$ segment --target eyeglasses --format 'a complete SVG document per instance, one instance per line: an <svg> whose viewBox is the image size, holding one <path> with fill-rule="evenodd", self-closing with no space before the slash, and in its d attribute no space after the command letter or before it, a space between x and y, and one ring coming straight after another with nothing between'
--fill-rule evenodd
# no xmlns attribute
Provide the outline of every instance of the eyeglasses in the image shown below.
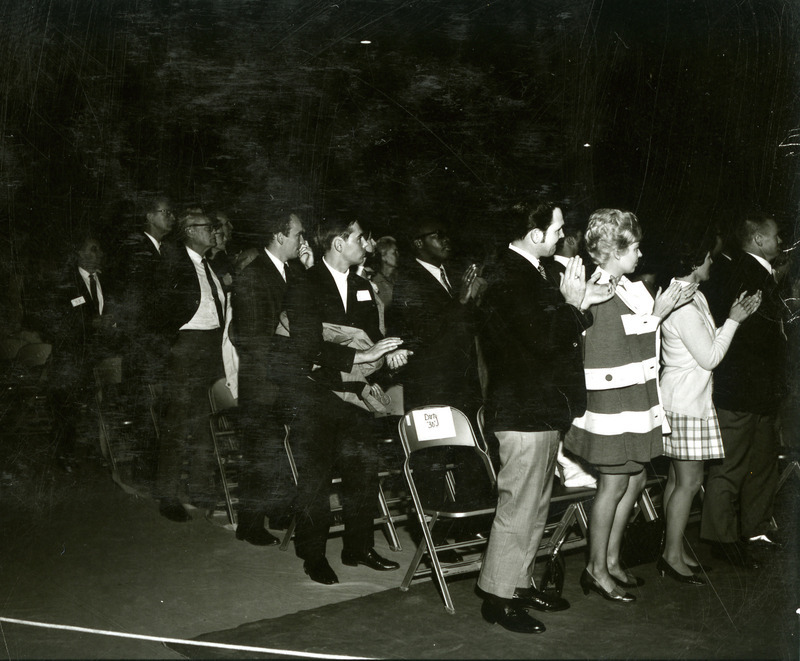
<svg viewBox="0 0 800 661"><path fill-rule="evenodd" d="M156 213L163 213L169 215L170 215L173 213L171 209L155 209Z"/></svg>
<svg viewBox="0 0 800 661"><path fill-rule="evenodd" d="M446 230L439 229L419 235L415 238L422 239L426 238L430 236L434 236L442 240L448 237Z"/></svg>
<svg viewBox="0 0 800 661"><path fill-rule="evenodd" d="M187 228L192 227L211 228L210 231L213 232L218 231L216 230L220 228L220 225L207 223L208 224L191 224L186 226Z"/></svg>

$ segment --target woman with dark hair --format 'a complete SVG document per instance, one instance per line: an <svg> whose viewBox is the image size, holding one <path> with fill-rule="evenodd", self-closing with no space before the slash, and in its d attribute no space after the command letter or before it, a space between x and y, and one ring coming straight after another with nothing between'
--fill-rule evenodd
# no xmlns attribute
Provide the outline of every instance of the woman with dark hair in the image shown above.
<svg viewBox="0 0 800 661"><path fill-rule="evenodd" d="M663 500L666 522L665 546L656 567L662 577L666 575L682 583L701 585L706 583L698 574L704 569L684 547L684 533L693 499L702 484L704 460L724 458L724 451L715 409L712 400L712 371L724 357L739 325L757 309L761 300L761 291L747 297L744 292L735 300L723 326L717 330L704 295L698 290L690 303L673 312L662 324L662 371L660 383L664 408L672 433L663 437L664 455L672 459ZM694 286L709 279L715 238L712 234L703 240L689 234L674 253L676 263L674 271L677 276L672 282L684 287Z"/></svg>
<svg viewBox="0 0 800 661"><path fill-rule="evenodd" d="M612 601L631 602L636 598L623 589L644 583L620 565L621 542L633 507L646 482L645 464L662 453L663 414L658 389L657 330L662 320L676 307L690 300L698 285L683 288L675 282L664 291L659 290L654 300L643 283L630 281L626 276L634 271L641 254L639 249L642 233L636 216L630 212L613 209L599 209L589 218L586 235L586 246L600 273L599 283L613 282L616 291L611 299L590 308L595 323L584 332L584 367L587 396L587 412L573 421L565 439L565 447L593 465L600 475L590 522L589 561L579 581L586 595L591 590Z"/></svg>

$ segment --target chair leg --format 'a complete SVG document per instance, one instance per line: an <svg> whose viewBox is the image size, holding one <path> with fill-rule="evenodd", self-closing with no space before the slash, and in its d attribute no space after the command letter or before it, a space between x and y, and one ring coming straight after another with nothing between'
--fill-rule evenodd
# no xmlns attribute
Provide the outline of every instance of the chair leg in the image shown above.
<svg viewBox="0 0 800 661"><path fill-rule="evenodd" d="M220 480L223 488L226 511L230 524L236 525L236 517L226 473L224 460L219 450L219 445L217 439L215 426L216 422L212 413L210 420L210 429L214 452L216 458L220 476Z"/></svg>
<svg viewBox="0 0 800 661"><path fill-rule="evenodd" d="M296 527L297 520L297 516L295 513L292 517L279 547L281 551L286 551L288 548Z"/></svg>
<svg viewBox="0 0 800 661"><path fill-rule="evenodd" d="M424 525L423 532L429 552L429 556L432 566L433 572L437 579L445 602L445 607L448 613L455 614L454 604L452 600L438 556L432 534L432 530L437 520L437 516L435 514L431 519L430 526Z"/></svg>
<svg viewBox="0 0 800 661"><path fill-rule="evenodd" d="M378 488L378 496L379 504L384 520L384 531L392 551L399 552L403 550L397 533L393 518L389 510L388 504L382 486L379 481Z"/></svg>

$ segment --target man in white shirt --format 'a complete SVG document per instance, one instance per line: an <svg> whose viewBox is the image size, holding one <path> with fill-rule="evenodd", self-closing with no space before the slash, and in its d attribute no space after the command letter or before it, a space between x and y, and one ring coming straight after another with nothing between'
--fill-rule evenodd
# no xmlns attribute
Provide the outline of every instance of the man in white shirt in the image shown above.
<svg viewBox="0 0 800 661"><path fill-rule="evenodd" d="M207 419L209 410L207 390L214 381L226 375L226 367L223 363L223 332L230 309L223 287L204 257L215 242L215 223L200 210L190 210L178 220L181 243L167 255L165 286L159 290L160 300L155 312L162 323L170 349L167 373L168 406L162 431L155 494L160 500L160 513L170 520L182 522L190 519L181 502L187 499L200 506L211 506L215 501L211 468L213 454ZM189 495L183 493L181 478L184 454L190 457Z"/></svg>

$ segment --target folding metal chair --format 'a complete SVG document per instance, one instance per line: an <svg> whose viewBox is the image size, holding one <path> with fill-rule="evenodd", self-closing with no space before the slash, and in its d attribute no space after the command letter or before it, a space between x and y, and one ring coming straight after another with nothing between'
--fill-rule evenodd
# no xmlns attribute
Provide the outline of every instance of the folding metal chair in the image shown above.
<svg viewBox="0 0 800 661"><path fill-rule="evenodd" d="M209 418L209 422L215 457L218 465L220 480L224 495L224 506L230 525L236 525L237 521L235 506L238 502L238 498L234 495L233 491L238 485L238 470L241 466L242 454L231 418L231 410L238 406L238 401L233 396L226 383L226 378L219 378L209 389L209 399L211 411Z"/></svg>
<svg viewBox="0 0 800 661"><path fill-rule="evenodd" d="M458 503L457 481L448 469L444 478L451 501L447 505L424 503L414 478L412 466L412 456L422 457L426 450L436 448L461 448L473 451L485 470L487 491L494 492L496 485L496 475L487 452L482 448L466 415L457 409L446 406L425 406L410 410L398 423L400 437L405 456L403 469L423 535L407 572L400 586L401 591L407 591L415 578L435 576L444 599L446 610L452 614L456 612L445 579L449 576L479 570L482 558L443 566L438 556L439 551L470 548L486 545L487 539L475 539L438 545L434 543L432 531L437 522L443 519L463 519L471 517L493 515L496 508L496 501L484 503L481 507L466 508ZM431 568L419 566L425 553L430 561Z"/></svg>
<svg viewBox="0 0 800 661"><path fill-rule="evenodd" d="M378 502L381 515L374 520L375 525L381 525L388 542L392 551L402 551L402 547L396 530L395 521L405 520L404 516L393 515L390 511L389 505L400 501L400 499L387 500L382 483L383 479L391 475L391 471L383 470L378 473L379 480L378 487ZM295 485L297 485L299 477L290 442L290 425L285 425L286 434L284 438L284 445ZM297 521L296 514L293 514L279 548L283 551L287 550L295 530ZM341 523L330 527L330 533L342 532L345 528ZM335 514L341 511L341 506L333 503L331 510ZM331 480L332 485L341 484L341 478L336 477Z"/></svg>

